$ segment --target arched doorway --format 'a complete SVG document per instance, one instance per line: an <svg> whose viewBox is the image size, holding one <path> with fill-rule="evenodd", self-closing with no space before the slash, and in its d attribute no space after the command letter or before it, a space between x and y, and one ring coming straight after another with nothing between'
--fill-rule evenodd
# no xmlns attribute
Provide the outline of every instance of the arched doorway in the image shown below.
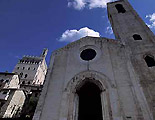
<svg viewBox="0 0 155 120"><path fill-rule="evenodd" d="M101 94L100 96L101 92L101 91L99 87L95 84L92 82L88 81L84 83L85 84L81 86L79 90L77 90L78 98L79 96L78 116L78 120L103 120L102 113Z"/></svg>

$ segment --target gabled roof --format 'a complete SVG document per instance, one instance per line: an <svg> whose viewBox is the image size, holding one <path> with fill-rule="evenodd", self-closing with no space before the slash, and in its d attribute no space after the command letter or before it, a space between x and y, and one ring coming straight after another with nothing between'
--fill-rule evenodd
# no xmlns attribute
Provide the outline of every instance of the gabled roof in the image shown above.
<svg viewBox="0 0 155 120"><path fill-rule="evenodd" d="M77 44L79 44L86 41L87 40L93 40L97 42L107 43L114 44L123 45L121 41L119 40L106 38L104 37L97 37L85 36L87 37L80 38L80 39L70 43L65 46L54 51L53 54L57 54L59 52L63 50L68 50L68 49L73 47Z"/></svg>

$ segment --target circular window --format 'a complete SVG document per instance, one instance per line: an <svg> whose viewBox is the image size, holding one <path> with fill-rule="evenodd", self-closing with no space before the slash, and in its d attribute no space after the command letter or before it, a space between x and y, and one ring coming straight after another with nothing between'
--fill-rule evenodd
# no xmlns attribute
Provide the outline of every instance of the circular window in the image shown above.
<svg viewBox="0 0 155 120"><path fill-rule="evenodd" d="M84 60L88 61L94 59L96 55L96 51L92 49L88 48L90 49L86 49L81 52L80 57Z"/></svg>

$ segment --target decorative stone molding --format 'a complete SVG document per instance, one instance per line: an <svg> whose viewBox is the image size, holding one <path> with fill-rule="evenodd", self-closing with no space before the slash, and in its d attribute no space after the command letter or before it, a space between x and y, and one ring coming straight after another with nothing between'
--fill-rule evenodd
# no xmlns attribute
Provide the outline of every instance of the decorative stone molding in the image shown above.
<svg viewBox="0 0 155 120"><path fill-rule="evenodd" d="M84 84L84 82L89 80L90 81L94 83L103 91L109 87L115 88L115 85L113 85L110 79L106 76L101 73L100 73L96 71L84 71L82 72L81 72L73 77L70 81L65 88L65 91L69 91L74 93L75 91L76 93L76 89L77 89Z"/></svg>

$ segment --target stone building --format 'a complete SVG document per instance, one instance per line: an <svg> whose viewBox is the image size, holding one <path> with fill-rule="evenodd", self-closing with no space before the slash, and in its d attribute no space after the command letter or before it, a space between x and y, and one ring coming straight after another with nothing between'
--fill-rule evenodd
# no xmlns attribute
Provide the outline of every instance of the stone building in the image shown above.
<svg viewBox="0 0 155 120"><path fill-rule="evenodd" d="M116 39L88 37L81 38L81 39L71 43L64 47L53 52L51 59L50 64L43 91L41 95L34 115L33 120L104 120L155 120L155 49L155 36L138 15L127 0L119 0L119 1L108 3L108 14Z"/></svg>
<svg viewBox="0 0 155 120"><path fill-rule="evenodd" d="M23 58L19 60L18 64L15 67L13 71L14 72L19 74L20 76L20 81L21 87L28 89L30 85L31 86L43 85L45 77L47 71L47 67L45 59L48 50L46 49L44 49L41 55L42 56L23 56Z"/></svg>
<svg viewBox="0 0 155 120"><path fill-rule="evenodd" d="M22 110L22 117L32 117L36 107L40 94L41 91L44 83L45 77L47 71L47 67L45 59L48 51L47 49L44 49L41 55L39 56L23 56L23 58L19 60L18 64L15 67L13 71L13 72L18 74L20 77L20 88L25 92L26 96L26 98L23 109Z"/></svg>
<svg viewBox="0 0 155 120"><path fill-rule="evenodd" d="M26 97L23 90L19 89L20 88L19 79L18 75L14 73L0 72L0 118L14 118L20 116L21 111L23 107Z"/></svg>
<svg viewBox="0 0 155 120"><path fill-rule="evenodd" d="M42 56L37 57L31 56L25 56L21 59L20 59L18 63L15 67L13 71L13 73L1 72L0 73L0 119L5 118L17 119L21 120L22 119L24 120L25 118L31 120L34 113L40 94L41 91L44 83L45 77L47 71L47 67L45 59L48 50L46 49L44 49L41 55Z"/></svg>

